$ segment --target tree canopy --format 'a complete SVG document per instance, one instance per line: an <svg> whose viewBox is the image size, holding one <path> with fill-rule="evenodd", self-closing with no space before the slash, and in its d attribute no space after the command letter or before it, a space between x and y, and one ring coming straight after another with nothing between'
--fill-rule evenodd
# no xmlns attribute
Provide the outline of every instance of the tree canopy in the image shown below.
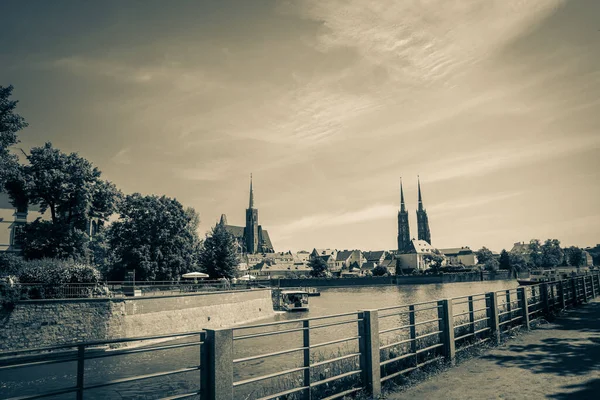
<svg viewBox="0 0 600 400"><path fill-rule="evenodd" d="M583 251L580 247L572 246L564 249L564 258L567 265L574 266L578 267L579 266L585 265L585 259Z"/></svg>
<svg viewBox="0 0 600 400"><path fill-rule="evenodd" d="M310 261L309 262L309 267L311 268L310 275L313 277L325 277L327 274L328 267L326 262L321 258L321 257L317 256L316 257L312 257Z"/></svg>
<svg viewBox="0 0 600 400"><path fill-rule="evenodd" d="M560 241L556 239L547 239L541 247L542 253L542 268L551 268L557 266L561 264L563 260L563 252L560 246Z"/></svg>
<svg viewBox="0 0 600 400"><path fill-rule="evenodd" d="M238 268L239 260L237 253L237 246L234 237L226 230L225 226L221 224L217 224L206 237L199 253L199 264L202 271L206 273L212 278L220 278L224 277L229 279L235 277Z"/></svg>
<svg viewBox="0 0 600 400"><path fill-rule="evenodd" d="M122 280L127 270L136 270L136 279L143 280L171 280L179 278L183 273L198 270L198 255L200 247L200 241L195 231L198 221L197 215L193 209L185 209L177 200L163 196L159 197L154 195L145 196L136 193L126 196L119 206L119 219L111 224L107 232L107 238L115 264L108 272L109 279Z"/></svg>
<svg viewBox="0 0 600 400"><path fill-rule="evenodd" d="M503 249L500 254L499 265L499 269L506 270L511 270L511 265L509 253L504 249Z"/></svg>
<svg viewBox="0 0 600 400"><path fill-rule="evenodd" d="M19 167L17 155L11 154L9 148L19 142L17 134L18 132L28 126L23 117L15 112L18 101L9 99L12 94L13 86L4 87L0 85L0 190L6 190L5 184L15 179L19 173Z"/></svg>

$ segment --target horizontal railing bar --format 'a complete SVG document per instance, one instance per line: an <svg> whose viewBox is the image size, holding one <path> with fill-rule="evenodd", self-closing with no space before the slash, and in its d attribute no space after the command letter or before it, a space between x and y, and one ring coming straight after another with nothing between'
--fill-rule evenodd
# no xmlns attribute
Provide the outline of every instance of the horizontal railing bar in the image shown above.
<svg viewBox="0 0 600 400"><path fill-rule="evenodd" d="M474 320L473 322L470 321L468 322L457 325L454 325L454 329L460 328L466 326L474 324Z"/></svg>
<svg viewBox="0 0 600 400"><path fill-rule="evenodd" d="M341 398L359 391L363 390L365 388L359 387L355 388L354 388L343 391L322 399L323 400L333 400Z"/></svg>
<svg viewBox="0 0 600 400"><path fill-rule="evenodd" d="M459 314L454 314L453 317L455 318L465 315L470 314L472 312L474 313L474 311L466 311L467 312L457 313Z"/></svg>
<svg viewBox="0 0 600 400"><path fill-rule="evenodd" d="M429 320L425 321L417 322L414 324L415 327L421 325L427 324L435 322L438 322L442 320L442 318L437 318Z"/></svg>
<svg viewBox="0 0 600 400"><path fill-rule="evenodd" d="M439 361L444 357L439 356L434 358L423 362L419 364L417 364L417 367L422 367L434 362Z"/></svg>
<svg viewBox="0 0 600 400"><path fill-rule="evenodd" d="M361 336L356 336L352 337L349 337L326 342L323 342L311 345L310 346L311 349L325 346L329 345L343 342L352 340L356 340L361 338Z"/></svg>
<svg viewBox="0 0 600 400"><path fill-rule="evenodd" d="M418 349L416 353L418 354L432 350L436 348L441 347L445 344L442 343L439 343L419 350Z"/></svg>
<svg viewBox="0 0 600 400"><path fill-rule="evenodd" d="M379 331L379 335L395 331L406 329L411 327L415 325L408 324L410 325L404 325L399 327L395 327L389 328Z"/></svg>
<svg viewBox="0 0 600 400"><path fill-rule="evenodd" d="M233 362L234 364L259 359L275 356L286 354L294 352L304 350L309 348L307 347L300 347L298 348L288 349L275 352L257 355L238 359L234 359Z"/></svg>
<svg viewBox="0 0 600 400"><path fill-rule="evenodd" d="M270 374L261 376L240 381L234 382L232 386L236 387L248 384L280 376L297 372L304 371L310 367L298 367L296 368L290 369Z"/></svg>
<svg viewBox="0 0 600 400"><path fill-rule="evenodd" d="M383 350L387 348L411 342L416 340L416 338L409 338L411 339L407 339L385 345L380 347L380 350Z"/></svg>
<svg viewBox="0 0 600 400"><path fill-rule="evenodd" d="M358 369L360 370L355 370L351 371L338 375L325 379L315 382L310 383L310 388L319 386L336 380L351 376L362 373L362 370Z"/></svg>
<svg viewBox="0 0 600 400"><path fill-rule="evenodd" d="M498 326L502 326L506 324L511 323L515 321L519 320L523 318L522 316L518 316L518 317L513 318L499 323Z"/></svg>
<svg viewBox="0 0 600 400"><path fill-rule="evenodd" d="M38 399L46 397L62 395L62 394L73 393L77 391L79 389L76 387L70 387L72 388L67 388L49 392L41 394L29 395L14 397L8 398L4 400L31 400Z"/></svg>
<svg viewBox="0 0 600 400"><path fill-rule="evenodd" d="M362 354L359 352L357 353L353 353L338 357L331 359L326 360L311 364L310 367L313 368L319 366L328 364L350 358L359 356Z"/></svg>
<svg viewBox="0 0 600 400"><path fill-rule="evenodd" d="M388 310L397 308L401 308L413 306L417 306L427 304L433 304L437 303L437 299L436 301L429 301L404 305L392 306L380 308L379 307L378 311ZM425 310L423 309L415 309L414 311L416 312ZM433 308L437 308L442 306L436 306Z"/></svg>
<svg viewBox="0 0 600 400"><path fill-rule="evenodd" d="M333 326L346 324L357 323L362 321L362 319L358 319L356 320L352 320L336 322L324 324L316 325L311 325L310 328L311 330L320 328Z"/></svg>
<svg viewBox="0 0 600 400"><path fill-rule="evenodd" d="M393 373L381 378L381 381L382 383L388 380L415 370L419 367L413 366L415 367L410 367Z"/></svg>
<svg viewBox="0 0 600 400"><path fill-rule="evenodd" d="M275 335L301 331L310 329L306 327L300 327L298 328L289 329L278 331L274 331L264 332L253 334L243 335L236 337L233 338L234 341L258 337L271 336Z"/></svg>
<svg viewBox="0 0 600 400"><path fill-rule="evenodd" d="M83 390L89 390L118 384L131 382L148 379L159 377L167 376L201 370L200 366L196 366L194 367L189 367L171 371L148 374L125 378L116 379L96 384L85 386Z"/></svg>
<svg viewBox="0 0 600 400"><path fill-rule="evenodd" d="M409 353L403 354L402 355L383 361L380 362L381 367L382 366L395 362L408 358L417 356L417 353L411 353L413 352Z"/></svg>
<svg viewBox="0 0 600 400"><path fill-rule="evenodd" d="M269 323L256 324L247 326L242 326L233 328L234 330L251 329L261 327L273 326L287 324L295 323L299 323L305 321L313 321L325 319L335 318L353 315L358 317L356 318L360 318L361 312L349 312L343 313L330 315L307 318L282 321L273 322Z"/></svg>
<svg viewBox="0 0 600 400"><path fill-rule="evenodd" d="M184 394L180 394L167 397L159 399L160 400L178 400L192 397L201 395L201 390L196 391Z"/></svg>
<svg viewBox="0 0 600 400"><path fill-rule="evenodd" d="M471 297L473 298L473 301L479 301L484 299L485 297L485 293L478 293L480 294L468 295L461 296L455 297L453 297L452 300L463 299ZM483 297L480 299L475 299L478 297Z"/></svg>
<svg viewBox="0 0 600 400"><path fill-rule="evenodd" d="M434 332L428 333L424 335L416 336L415 339L420 339L435 335L442 333L442 331L436 331Z"/></svg>
<svg viewBox="0 0 600 400"><path fill-rule="evenodd" d="M53 364L62 363L73 362L77 361L77 358L65 358L63 359L50 360L42 361L37 361L29 362L18 364L12 364L0 366L0 370L8 370L27 367L46 365Z"/></svg>
<svg viewBox="0 0 600 400"><path fill-rule="evenodd" d="M271 400L276 399L280 397L295 393L302 391L308 390L311 388L307 386L303 386L301 387L292 389L281 392L263 397L262 397L256 400Z"/></svg>
<svg viewBox="0 0 600 400"><path fill-rule="evenodd" d="M121 350L106 352L102 354L95 355L85 356L85 360L92 359L124 355L156 351L166 350L170 349L186 347L200 346L204 343L200 342L189 342L189 343L161 346L145 348L137 349Z"/></svg>

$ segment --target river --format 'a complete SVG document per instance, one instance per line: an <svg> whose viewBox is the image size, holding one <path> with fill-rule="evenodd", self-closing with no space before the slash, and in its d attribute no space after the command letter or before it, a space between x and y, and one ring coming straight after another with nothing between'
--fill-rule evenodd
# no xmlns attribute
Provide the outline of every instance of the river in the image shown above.
<svg viewBox="0 0 600 400"><path fill-rule="evenodd" d="M274 317L259 323L307 318L429 301L514 288L518 286L515 280L459 283L333 288L320 288L321 296L309 298L310 310L306 312L277 313ZM139 375L177 369L199 363L199 353L196 347L181 348L95 359L86 361L85 384L89 385L107 380L118 379ZM1 372L0 387L0 398L38 393L42 389L53 390L74 385L76 364L70 363L33 367ZM116 385L86 392L85 399L147 399L158 398L194 390L200 378L197 371L183 374ZM301 331L284 334L234 341L234 358L242 358L302 346ZM301 354L280 356L240 363L234 367L234 379L238 381L294 367L301 365ZM321 343L335 338L356 335L356 324L352 326L343 325L311 331L311 343ZM327 354L340 354L342 346L346 351L355 351L355 345L340 344L327 347ZM235 336L244 335L266 330L262 329L236 329ZM266 329L272 331L292 328L300 326L291 324ZM237 392L236 397L247 397L249 389ZM59 399L75 398L73 394L53 397ZM269 381L263 381L262 389L269 385ZM321 356L326 353L320 353L312 357Z"/></svg>

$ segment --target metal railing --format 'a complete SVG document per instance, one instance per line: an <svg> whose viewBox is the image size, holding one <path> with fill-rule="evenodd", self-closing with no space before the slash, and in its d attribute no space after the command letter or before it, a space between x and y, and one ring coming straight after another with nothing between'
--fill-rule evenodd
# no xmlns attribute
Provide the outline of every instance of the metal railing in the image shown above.
<svg viewBox="0 0 600 400"><path fill-rule="evenodd" d="M462 351L485 342L497 343L515 328L529 329L531 322L563 309L576 306L596 297L600 292L600 275L594 274L505 290L433 301L303 319L288 320L184 334L178 336L200 335L200 341L96 353L89 350L94 347L139 340L139 338L76 344L43 349L45 353L35 356L26 355L41 349L0 354L0 370L67 361L77 362L76 386L49 393L18 397L29 400L64 393L77 393L77 399L83 399L86 391L126 382L151 379L199 370L198 386L191 391L169 396L164 399L182 399L199 395L203 399L318 399L337 399L362 391L374 397L380 396L382 384L420 368L439 362L454 362L456 356ZM184 365L177 369L89 384L84 379L85 361L92 358L124 355L142 351L156 351L185 346L197 346L201 361L199 365ZM59 349L76 349L69 352L54 353ZM265 352L264 343L276 347ZM144 339L165 338L169 336L155 336ZM262 346L255 345L256 341L261 341Z"/></svg>

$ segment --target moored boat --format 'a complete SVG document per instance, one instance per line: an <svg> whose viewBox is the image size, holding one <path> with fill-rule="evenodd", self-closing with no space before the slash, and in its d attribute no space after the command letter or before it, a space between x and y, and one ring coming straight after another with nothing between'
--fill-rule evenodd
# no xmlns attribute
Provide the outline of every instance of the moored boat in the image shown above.
<svg viewBox="0 0 600 400"><path fill-rule="evenodd" d="M308 298L309 294L303 290L286 290L281 292L281 306L284 310L289 311L307 311L309 307L308 304Z"/></svg>

